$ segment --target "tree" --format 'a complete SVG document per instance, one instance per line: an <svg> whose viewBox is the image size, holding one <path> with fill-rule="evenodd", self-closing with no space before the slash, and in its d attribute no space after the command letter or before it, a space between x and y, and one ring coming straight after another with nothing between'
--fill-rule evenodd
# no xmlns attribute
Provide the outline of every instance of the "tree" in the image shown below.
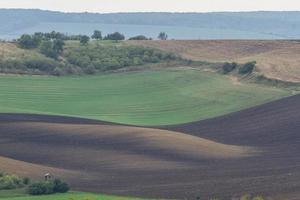
<svg viewBox="0 0 300 200"><path fill-rule="evenodd" d="M84 35L80 37L80 43L83 45L85 45L89 42L90 38L89 36Z"/></svg>
<svg viewBox="0 0 300 200"><path fill-rule="evenodd" d="M109 34L103 38L105 39L103 40L124 40L125 38L126 37L122 34L118 32L113 33Z"/></svg>
<svg viewBox="0 0 300 200"><path fill-rule="evenodd" d="M102 39L102 35L101 31L97 30L95 30L92 36L92 39L101 40Z"/></svg>
<svg viewBox="0 0 300 200"><path fill-rule="evenodd" d="M164 32L160 32L158 36L158 39L163 40L167 40L168 39L168 35Z"/></svg>
<svg viewBox="0 0 300 200"><path fill-rule="evenodd" d="M53 43L53 42L49 40L44 40L46 41L42 41L41 45L39 47L39 51L43 54L47 56L48 57L57 59L56 58L58 57L58 53L54 50Z"/></svg>
<svg viewBox="0 0 300 200"><path fill-rule="evenodd" d="M64 46L65 44L63 40L61 39L57 39L53 40L53 50L58 54L62 53L63 51Z"/></svg>
<svg viewBox="0 0 300 200"><path fill-rule="evenodd" d="M38 45L39 45L41 41L40 37L39 37L35 35L23 34L17 41L20 47L26 49L30 49L38 47Z"/></svg>

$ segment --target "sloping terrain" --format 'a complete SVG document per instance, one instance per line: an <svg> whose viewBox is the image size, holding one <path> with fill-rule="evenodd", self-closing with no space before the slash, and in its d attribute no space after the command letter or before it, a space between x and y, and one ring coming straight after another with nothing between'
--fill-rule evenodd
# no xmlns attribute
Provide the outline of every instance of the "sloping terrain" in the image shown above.
<svg viewBox="0 0 300 200"><path fill-rule="evenodd" d="M0 112L5 113L31 113L72 116L109 121L126 124L154 126L160 125L184 123L218 116L268 102L277 99L290 95L288 91L256 84L237 84L227 77L214 73L202 72L198 70L180 69L168 70L133 72L90 76L56 77L8 76L0 76Z"/></svg>
<svg viewBox="0 0 300 200"><path fill-rule="evenodd" d="M47 166L44 170L56 173L55 169L67 170L63 177L70 181L73 187L80 190L132 196L189 199L194 199L198 196L205 197L225 197L242 194L246 192L274 196L283 195L282 200L286 194L299 192L300 185L299 181L300 175L299 140L300 120L300 95L298 95L260 106L214 119L187 124L163 127L156 129L126 126L87 120L50 116L7 114L0 114L0 156L24 162L24 167L30 163L40 166ZM33 175L41 172L30 171Z"/></svg>
<svg viewBox="0 0 300 200"><path fill-rule="evenodd" d="M281 41L241 40L235 40L203 41L199 40L195 41L172 41L128 41L129 44L143 45L144 46L157 48L166 51L175 53L185 58L199 61L222 62L236 62L243 63L251 61L257 61L257 70L268 78L281 80L283 81L300 83L300 60L299 56L300 48L300 41Z"/></svg>

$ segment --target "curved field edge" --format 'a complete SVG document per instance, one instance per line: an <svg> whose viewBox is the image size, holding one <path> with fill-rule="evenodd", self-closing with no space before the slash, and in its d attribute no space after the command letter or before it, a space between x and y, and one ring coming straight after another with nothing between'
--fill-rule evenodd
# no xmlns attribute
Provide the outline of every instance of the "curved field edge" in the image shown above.
<svg viewBox="0 0 300 200"><path fill-rule="evenodd" d="M108 195L92 194L94 193L77 192L73 191L65 194L43 195L39 196L34 196L28 195L24 189L18 189L14 190L0 190L0 199L3 200L142 200L141 198L121 197Z"/></svg>
<svg viewBox="0 0 300 200"><path fill-rule="evenodd" d="M291 95L288 91L281 89L263 86L256 84L247 84L237 83L224 76L208 72L202 72L197 70L186 69L182 70L171 70L149 71L78 77L64 77L60 78L54 77L14 76L0 76L0 113L28 113L70 116L100 120L118 123L145 126L153 126L179 124L211 118L237 111L285 97Z"/></svg>
<svg viewBox="0 0 300 200"><path fill-rule="evenodd" d="M92 191L90 187L95 187L93 192L130 196L190 199L194 199L201 194L203 198L214 196L228 199L234 195L249 193L274 197L283 196L285 197L273 199L292 199L285 196L291 192L299 191L300 185L299 180L300 174L299 143L300 95L294 96L217 118L168 128L168 129L227 144L257 147L262 150L261 154L231 159L214 159L217 157L193 157L191 148L198 147L193 136L190 141L195 144L183 143L181 137L177 137L176 141L166 135L165 140L160 146L165 148L167 143L173 146L183 145L185 150L189 152L190 160L180 148L164 151L156 145L161 142L162 130L157 130L156 136L148 132L141 133L150 129L132 127L128 127L127 132L123 126L111 126L109 131L107 125L94 122L86 123L90 120L67 122L72 119L59 120L61 124L56 124L59 117L54 119L50 116L46 125L45 116L5 115L0 117L1 139L0 152L2 156L13 157L18 160L30 160L43 165L57 167L62 166L66 169L78 169L90 172L92 176L88 176L91 185L77 176L71 175L77 185L74 189L81 191ZM151 161L152 165L147 164L141 156L149 159L151 155L161 160L165 163ZM130 161L126 155L123 160L118 156L130 152L140 155L131 157L135 162ZM57 159L65 160L63 166ZM197 154L204 152L197 148ZM117 162L105 158L105 156L116 160ZM91 162L82 162L82 158ZM166 165L166 169L157 168ZM172 161L168 166L166 160ZM67 152L76 158L66 155ZM125 159L131 166L125 164ZM135 165L139 160L141 165ZM99 160L91 154L98 156ZM108 155L110 151L114 156ZM7 167L7 162L2 163ZM149 147L148 141L152 141ZM187 139L191 137L183 137Z"/></svg>

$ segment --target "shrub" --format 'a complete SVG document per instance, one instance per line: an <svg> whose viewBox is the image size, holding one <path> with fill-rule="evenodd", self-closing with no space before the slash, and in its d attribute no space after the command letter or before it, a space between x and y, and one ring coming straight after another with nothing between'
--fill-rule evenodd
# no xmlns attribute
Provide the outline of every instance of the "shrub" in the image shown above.
<svg viewBox="0 0 300 200"><path fill-rule="evenodd" d="M18 177L14 175L5 175L3 173L1 178L0 176L0 190L6 189L5 190L11 189L15 189L22 186L22 180Z"/></svg>
<svg viewBox="0 0 300 200"><path fill-rule="evenodd" d="M256 61L252 61L254 62L249 62L245 64L239 69L239 73L242 74L247 74L252 73L253 69L254 70L256 63Z"/></svg>
<svg viewBox="0 0 300 200"><path fill-rule="evenodd" d="M24 185L28 185L30 183L30 179L28 177L24 177L22 180L22 182Z"/></svg>
<svg viewBox="0 0 300 200"><path fill-rule="evenodd" d="M86 73L95 73L100 71L104 71L113 70L130 66L134 66L141 65L149 63L154 63L177 59L177 57L173 54L163 52L159 50L151 49L142 47L124 46L104 46L80 46L82 47L68 49L64 54L68 62L73 65L78 66Z"/></svg>
<svg viewBox="0 0 300 200"><path fill-rule="evenodd" d="M130 40L150 40L150 39L143 35L139 35L137 36L135 36L128 39Z"/></svg>
<svg viewBox="0 0 300 200"><path fill-rule="evenodd" d="M70 188L69 189L69 185L65 182L63 182L59 179L56 179L53 181L54 185L54 192L57 193L64 193L68 192Z"/></svg>
<svg viewBox="0 0 300 200"><path fill-rule="evenodd" d="M223 73L226 74L230 73L231 72L235 69L236 69L237 65L237 63L233 63L235 62L231 63L225 63L222 68L223 69Z"/></svg>
<svg viewBox="0 0 300 200"><path fill-rule="evenodd" d="M45 181L47 182L40 182L31 184L28 189L28 193L32 195L36 195L53 194L54 192L54 186L53 182Z"/></svg>
<svg viewBox="0 0 300 200"><path fill-rule="evenodd" d="M28 193L32 195L41 195L59 193L64 193L68 192L70 188L69 187L67 183L63 182L59 179L55 179L54 181L49 181L39 182L31 184L28 188Z"/></svg>

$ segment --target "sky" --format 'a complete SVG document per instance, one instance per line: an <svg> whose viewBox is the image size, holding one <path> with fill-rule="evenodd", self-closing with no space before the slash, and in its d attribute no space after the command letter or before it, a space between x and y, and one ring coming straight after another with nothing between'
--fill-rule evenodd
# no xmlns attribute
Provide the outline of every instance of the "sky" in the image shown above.
<svg viewBox="0 0 300 200"><path fill-rule="evenodd" d="M97 12L101 13L120 12L204 12L227 11L300 11L300 0L0 0L0 8L36 8L46 10L51 10L69 12Z"/></svg>

